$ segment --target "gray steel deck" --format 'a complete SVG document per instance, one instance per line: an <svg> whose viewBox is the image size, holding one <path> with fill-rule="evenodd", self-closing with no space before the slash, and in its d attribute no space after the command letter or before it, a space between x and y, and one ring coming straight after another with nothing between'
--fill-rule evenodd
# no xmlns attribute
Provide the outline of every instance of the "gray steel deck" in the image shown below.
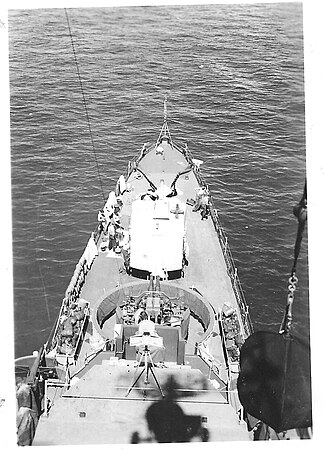
<svg viewBox="0 0 324 450"><path fill-rule="evenodd" d="M72 371L79 371L78 376L82 379L62 397L57 398L49 416L42 415L33 445L65 444L121 443L130 443L130 431L139 431L143 437L148 433L145 417L145 412L151 399L146 399L132 394L128 399L120 392L129 386L133 372L131 361L127 367L108 367L104 359L98 356L88 365L84 366L87 356L94 352L90 344L92 323L90 322L80 353L79 359ZM193 212L192 206L187 205L186 218L186 234L189 247L189 265L185 268L184 277L171 283L188 288L194 287L210 302L216 313L226 301L237 307L236 300L219 241L211 217L206 220L201 220L200 212ZM209 418L208 427L213 441L231 440L240 441L249 439L245 424L240 423L235 410L226 400L225 385L219 379L219 389L214 387L200 396L178 401L186 414L206 416ZM87 277L80 296L88 301L93 315L98 304L108 291L136 279L125 273L123 258L116 255L99 252ZM157 155L154 150L148 153L139 163L139 167L158 188L161 180L169 187L176 175L187 167L187 162L183 154L173 149L164 141L164 155ZM121 196L124 204L121 213L121 222L124 227L128 227L130 220L132 202L150 187L144 176L138 177L134 171L127 180L131 187L130 192L126 192ZM197 320L191 318L189 329L189 338L186 347L186 364L199 374L203 369L194 355L195 344L204 330ZM185 202L189 199L195 199L199 185L193 171L178 179L177 185L180 200ZM225 371L225 364L221 340L215 326L215 336L209 341L209 351ZM157 369L159 377L170 373L170 369ZM115 318L111 318L105 325L112 332ZM119 378L123 380L123 389L116 390L116 382ZM81 411L86 411L86 417L80 417ZM64 421L61 420L64 411Z"/></svg>
<svg viewBox="0 0 324 450"><path fill-rule="evenodd" d="M195 287L210 302L216 312L223 307L224 302L229 302L236 306L236 300L219 241L211 217L206 220L201 220L200 212L193 212L192 206L187 205L186 215L187 227L186 235L189 248L189 264L185 269L185 277L172 282L180 286ZM103 297L105 293L114 288L137 279L125 273L122 257L115 255L109 256L105 253L100 252L89 273L80 295L90 303L91 309L95 310L99 300ZM145 156L140 163L139 167L155 185L159 186L161 179L169 186L178 172L184 170L187 166L187 162L183 154L173 150L168 144L164 143L164 156L155 154L153 150ZM150 187L143 176L139 180L133 172L128 181L132 188L132 192L125 192L122 197L124 205L121 212L121 222L129 225L131 210L131 203ZM177 189L183 193L180 198L184 203L188 199L195 199L199 185L193 171L180 177L176 185ZM187 354L193 354L193 348L203 329L196 320L191 319L189 340L186 350ZM223 365L225 364L219 338L215 337L212 341L213 356Z"/></svg>

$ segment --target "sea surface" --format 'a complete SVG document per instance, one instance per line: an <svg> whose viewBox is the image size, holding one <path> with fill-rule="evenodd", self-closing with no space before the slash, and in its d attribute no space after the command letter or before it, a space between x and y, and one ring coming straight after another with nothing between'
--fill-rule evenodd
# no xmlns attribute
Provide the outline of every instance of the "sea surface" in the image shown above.
<svg viewBox="0 0 324 450"><path fill-rule="evenodd" d="M211 190L237 266L255 330L279 330L287 298L287 284L292 265L297 225L292 209L302 196L305 180L305 129L303 51L303 19L301 3L254 4L70 9L68 14L92 132L95 154L93 149L64 9L10 10L9 17L13 245L15 336L15 356L28 354L40 347L47 338L59 310L64 293L91 232L95 229L98 211L104 203L96 163L97 159L105 196L113 189L118 178L145 142L155 142L163 121L163 99L167 93L169 125L174 141L187 142L194 156L204 161L202 172ZM307 239L305 234L297 267L298 286L293 307L293 334L309 340L309 326Z"/></svg>

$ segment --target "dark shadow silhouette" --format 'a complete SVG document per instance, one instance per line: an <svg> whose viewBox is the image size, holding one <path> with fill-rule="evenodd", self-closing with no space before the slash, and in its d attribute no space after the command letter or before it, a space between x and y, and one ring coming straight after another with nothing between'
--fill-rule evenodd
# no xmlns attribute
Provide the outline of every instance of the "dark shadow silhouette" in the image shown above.
<svg viewBox="0 0 324 450"><path fill-rule="evenodd" d="M238 381L238 392L241 403L249 414L273 428L276 432L280 432L295 428L306 428L311 426L312 422L311 406L310 355L308 346L295 337L272 332L259 331L253 334L246 340L241 350L240 361L241 370Z"/></svg>
<svg viewBox="0 0 324 450"><path fill-rule="evenodd" d="M201 416L196 416L186 415L176 401L177 395L176 389L178 388L172 374L163 388L165 395L163 398L151 404L148 408L146 414L146 418L148 426L153 438L141 438L137 432L133 433L131 440L132 443L136 443L155 440L160 443L165 443L188 442L195 437L199 437L201 441L205 442L209 440L209 436L208 429L204 426Z"/></svg>

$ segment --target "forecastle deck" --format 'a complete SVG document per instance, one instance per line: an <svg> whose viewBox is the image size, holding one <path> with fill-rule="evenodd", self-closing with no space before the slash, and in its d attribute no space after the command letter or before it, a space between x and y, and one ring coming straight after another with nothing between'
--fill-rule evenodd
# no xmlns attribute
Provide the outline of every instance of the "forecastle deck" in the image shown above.
<svg viewBox="0 0 324 450"><path fill-rule="evenodd" d="M58 387L49 383L47 393L50 400L49 414L42 414L33 445L45 445L53 443L128 443L130 438L124 432L125 428L147 435L148 431L145 416L148 405L155 401L156 387L152 378L149 386L143 386L141 379L127 399L126 393L137 369L134 354L117 343L115 308L123 302L120 294L128 295L132 287L149 281L139 280L140 271L144 272L159 271L161 292L171 293L170 289L181 291L185 299L184 303L190 310L189 334L184 346L184 356L167 357L163 366L155 368L163 389L170 375L175 375L180 386L184 379L191 380L186 389L193 392L180 397L178 403L186 414L206 417L211 440L249 440L246 424L242 423L241 410L236 389L237 366L230 364L225 346L224 333L221 323L221 311L225 303L231 305L238 315L242 340L249 334L248 323L240 313L245 304L235 286L237 275L228 259L215 213L211 201L209 214L203 215L195 202L198 190L203 186L197 163L193 162L186 148L176 148L170 139L164 139L157 145L142 149L142 155L130 166L124 190L117 193L122 205L119 215L120 225L130 234L130 265L126 264L125 253L109 248L102 230L95 235L98 253L85 277L78 296L88 303L89 318L74 358L69 360L68 371L72 384ZM173 256L168 270L165 258L155 258L153 266L139 267L144 261L140 245L132 256L132 241L138 238L139 219L135 225L133 204L140 202L154 202L154 199L144 199L142 195L154 192L166 203L172 201L172 220L182 224L174 242L170 233L172 227L164 235L159 248L154 248L153 256L159 251L168 256L168 245ZM175 248L180 238L186 243L186 264L182 264L182 255ZM104 305L110 295L114 300L114 307L106 313ZM168 212L159 209L158 217L152 219L166 220L171 208L169 204ZM205 383L201 388L194 383L202 377ZM156 242L148 236L149 248ZM62 416L63 412L65 426L62 432ZM183 216L178 218L179 209ZM145 232L140 239L145 240ZM155 395L150 394L153 387Z"/></svg>

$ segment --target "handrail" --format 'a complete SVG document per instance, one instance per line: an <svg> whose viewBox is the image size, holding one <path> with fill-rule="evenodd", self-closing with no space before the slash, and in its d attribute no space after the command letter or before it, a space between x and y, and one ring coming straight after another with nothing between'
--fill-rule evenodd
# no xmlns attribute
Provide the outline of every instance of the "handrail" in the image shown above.
<svg viewBox="0 0 324 450"><path fill-rule="evenodd" d="M59 325L61 315L62 315L63 308L65 307L65 301L63 300L58 316L56 322L54 322L54 326L53 326L49 336L45 345L46 352L52 350L52 348L49 348L49 347L52 342L54 337L56 336Z"/></svg>
<svg viewBox="0 0 324 450"><path fill-rule="evenodd" d="M230 247L228 243L227 237L221 223L216 209L214 208L212 200L210 200L210 209L212 220L214 224L215 229L218 235L221 247L223 253L235 296L239 306L240 310L245 331L248 336L253 332L253 326L250 317L248 313L248 307L245 298L241 283L238 276L237 271Z"/></svg>
<svg viewBox="0 0 324 450"><path fill-rule="evenodd" d="M128 163L128 165L127 172L124 172L124 175L126 182L133 171L140 161L144 156L155 148L155 144L149 143L147 143L147 144L143 146L141 150L139 155L135 155Z"/></svg>
<svg viewBox="0 0 324 450"><path fill-rule="evenodd" d="M74 283L72 283L73 278L76 274L75 270L70 280L70 282L65 292L65 297L63 298L58 317L52 328L46 343L45 348L48 352L53 341L57 334L62 314L65 307L69 307L70 303L76 301L80 297L80 293L82 286L85 282L87 274L89 270L88 268L84 273L82 267L77 274L75 278ZM93 238L96 245L97 245L101 235L100 227L98 223L96 230L90 234L90 239ZM83 253L76 266L76 269L80 263L87 264L87 260L83 260Z"/></svg>
<svg viewBox="0 0 324 450"><path fill-rule="evenodd" d="M253 331L252 321L248 312L248 308L242 286L237 274L237 270L228 241L227 237L218 215L217 211L214 207L212 198L210 198L209 203L211 216L215 229L217 233L222 251L231 281L234 293L240 310L244 328L246 335L250 335ZM193 169L196 178L200 185L208 187L198 168L194 166ZM182 152L189 163L193 158L188 146L186 144L182 150ZM177 150L182 148L180 146L176 145Z"/></svg>

